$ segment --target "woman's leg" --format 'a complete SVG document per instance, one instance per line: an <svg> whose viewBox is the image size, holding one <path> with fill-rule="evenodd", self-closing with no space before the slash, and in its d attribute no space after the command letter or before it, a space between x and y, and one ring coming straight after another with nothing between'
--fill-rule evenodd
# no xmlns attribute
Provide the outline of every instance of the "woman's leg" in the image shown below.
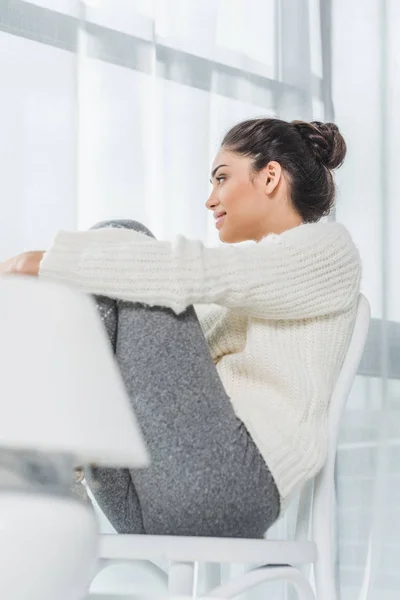
<svg viewBox="0 0 400 600"><path fill-rule="evenodd" d="M86 480L99 506L117 532L123 534L145 534L140 504L130 473L129 469L91 468L86 471ZM95 299L97 308L104 325L111 345L116 355L116 343L118 328L118 303L112 299L98 295ZM132 221L125 221L121 220L96 224L92 229L98 229L103 227L130 228ZM135 224L135 229L151 236L150 231L139 223ZM116 357L118 363L118 355Z"/></svg>
<svg viewBox="0 0 400 600"><path fill-rule="evenodd" d="M193 308L178 316L168 309L98 298L98 304L112 344L130 400L143 432L152 460L149 468L132 472L97 469L94 475L96 482L93 493L109 519L119 532L179 535L246 537L261 537L279 514L279 495L272 477L250 436L235 414L213 363L208 346ZM144 230L142 225L132 222L111 222L99 226L113 226Z"/></svg>

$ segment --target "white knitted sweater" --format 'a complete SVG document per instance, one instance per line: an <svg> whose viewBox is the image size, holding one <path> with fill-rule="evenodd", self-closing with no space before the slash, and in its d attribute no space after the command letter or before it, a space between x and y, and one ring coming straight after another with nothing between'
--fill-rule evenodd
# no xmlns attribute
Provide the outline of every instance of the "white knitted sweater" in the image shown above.
<svg viewBox="0 0 400 600"><path fill-rule="evenodd" d="M209 305L196 307L219 374L236 412L252 436L274 477L284 506L300 485L317 473L325 461L327 449L327 412L330 393L346 352L354 321L359 290L361 269L359 255L346 229L337 223L303 224L280 235L270 234L258 244L207 248L200 242L178 237L172 242L157 241L133 230L106 229L75 233L61 232L42 262L40 276L67 282L88 293L169 307L179 314L192 304Z"/></svg>

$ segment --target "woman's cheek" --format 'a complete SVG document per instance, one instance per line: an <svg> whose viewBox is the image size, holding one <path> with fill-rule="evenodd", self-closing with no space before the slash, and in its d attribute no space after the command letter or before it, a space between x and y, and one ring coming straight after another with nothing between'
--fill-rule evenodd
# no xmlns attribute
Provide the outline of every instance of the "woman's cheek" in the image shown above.
<svg viewBox="0 0 400 600"><path fill-rule="evenodd" d="M225 182L223 187L221 190L220 201L226 209L228 209L228 205L231 204L234 198L233 194L233 192L231 185L230 187L228 182Z"/></svg>

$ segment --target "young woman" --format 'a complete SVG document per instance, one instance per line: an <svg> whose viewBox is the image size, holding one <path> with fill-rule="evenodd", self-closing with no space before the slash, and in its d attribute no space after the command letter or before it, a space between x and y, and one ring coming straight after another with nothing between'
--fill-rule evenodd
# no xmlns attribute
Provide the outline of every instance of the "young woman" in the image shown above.
<svg viewBox="0 0 400 600"><path fill-rule="evenodd" d="M359 255L346 229L338 223L317 223L334 205L335 188L331 170L341 165L347 149L337 126L329 123L255 119L238 124L227 133L212 167L212 192L205 206L214 213L221 240L227 244L253 240L253 244L207 248L200 242L179 237L172 243L155 240L147 229L138 223L121 221L100 224L89 232L59 233L50 251L27 253L2 264L2 272L26 273L67 283L94 296L152 458L151 467L141 471L94 469L87 475L98 503L118 532L203 536L262 537L302 484L315 475L324 463L327 450L327 415L330 393L346 352L355 317L361 274Z"/></svg>

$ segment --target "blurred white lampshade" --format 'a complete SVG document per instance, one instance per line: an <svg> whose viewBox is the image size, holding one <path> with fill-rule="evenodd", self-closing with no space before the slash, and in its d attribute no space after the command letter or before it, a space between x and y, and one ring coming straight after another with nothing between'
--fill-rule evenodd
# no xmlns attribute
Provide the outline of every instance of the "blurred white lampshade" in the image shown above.
<svg viewBox="0 0 400 600"><path fill-rule="evenodd" d="M0 447L63 453L73 456L77 464L93 463L104 466L136 468L147 465L148 456L102 323L92 299L63 285L45 282L30 277L0 276Z"/></svg>

